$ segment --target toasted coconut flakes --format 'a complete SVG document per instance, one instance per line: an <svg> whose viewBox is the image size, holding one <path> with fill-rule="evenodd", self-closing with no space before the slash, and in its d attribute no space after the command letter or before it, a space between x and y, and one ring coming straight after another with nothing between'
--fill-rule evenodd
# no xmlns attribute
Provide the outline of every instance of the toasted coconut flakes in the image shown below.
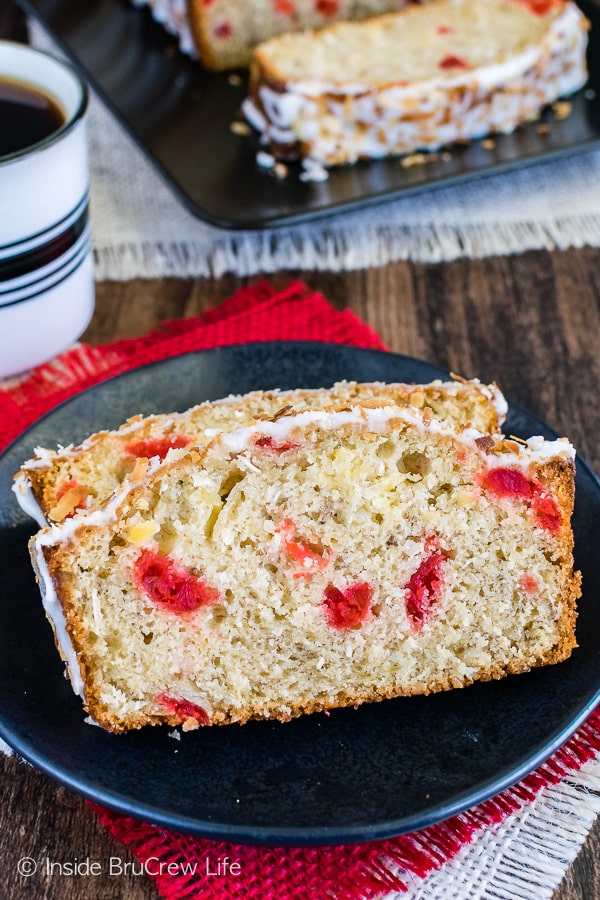
<svg viewBox="0 0 600 900"><path fill-rule="evenodd" d="M136 483L142 481L147 473L149 462L148 458L144 457L139 457L136 461L135 466L130 476L130 481Z"/></svg>
<svg viewBox="0 0 600 900"><path fill-rule="evenodd" d="M401 164L403 168L409 168L418 165L423 165L427 160L426 154L421 153L416 153L403 157L401 160Z"/></svg>
<svg viewBox="0 0 600 900"><path fill-rule="evenodd" d="M516 441L506 440L502 443L504 443L505 448L518 455L520 452L521 443Z"/></svg>
<svg viewBox="0 0 600 900"><path fill-rule="evenodd" d="M567 101L559 101L553 104L552 108L555 114L556 119L560 121L566 119L570 115L572 108L572 104Z"/></svg>
<svg viewBox="0 0 600 900"><path fill-rule="evenodd" d="M487 454L493 452L496 447L496 443L493 437L487 435L475 439L475 443L481 451Z"/></svg>
<svg viewBox="0 0 600 900"><path fill-rule="evenodd" d="M232 133L242 136L246 136L250 135L251 131L249 125L243 122L237 121L233 121L230 125L230 129Z"/></svg>
<svg viewBox="0 0 600 900"><path fill-rule="evenodd" d="M287 404L276 412L271 418L271 421L275 422L281 417L285 416L293 410L292 404Z"/></svg>
<svg viewBox="0 0 600 900"><path fill-rule="evenodd" d="M88 495L89 491L84 485L77 485L67 491L53 508L49 512L49 517L56 522L61 522L75 511L77 507Z"/></svg>
<svg viewBox="0 0 600 900"><path fill-rule="evenodd" d="M259 167L267 169L272 169L275 164L275 157L271 154L264 151L259 151L256 155L256 162Z"/></svg>
<svg viewBox="0 0 600 900"><path fill-rule="evenodd" d="M183 723L181 727L182 731L184 732L196 730L200 727L198 721L192 717L188 717Z"/></svg>

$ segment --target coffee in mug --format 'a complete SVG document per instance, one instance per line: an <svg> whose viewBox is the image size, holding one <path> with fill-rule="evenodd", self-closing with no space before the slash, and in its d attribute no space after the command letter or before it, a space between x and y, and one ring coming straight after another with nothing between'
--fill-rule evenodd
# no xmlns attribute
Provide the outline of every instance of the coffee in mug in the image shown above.
<svg viewBox="0 0 600 900"><path fill-rule="evenodd" d="M0 378L17 374L53 357L74 342L86 328L94 308L94 289L88 217L89 182L85 123L88 95L86 87L71 66L50 55L19 44L0 41Z"/></svg>
<svg viewBox="0 0 600 900"><path fill-rule="evenodd" d="M63 125L65 120L65 113L52 96L25 83L0 78L0 158L26 149L49 137Z"/></svg>

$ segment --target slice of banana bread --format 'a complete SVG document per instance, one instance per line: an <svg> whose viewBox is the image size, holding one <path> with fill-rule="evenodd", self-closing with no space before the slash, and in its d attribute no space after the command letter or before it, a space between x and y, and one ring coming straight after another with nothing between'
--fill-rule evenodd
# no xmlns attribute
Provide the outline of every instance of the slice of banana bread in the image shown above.
<svg viewBox="0 0 600 900"><path fill-rule="evenodd" d="M115 732L157 723L194 727L262 718L286 720L303 713L404 695L428 694L565 660L575 645L575 604L580 585L572 560L573 448L565 439L550 443L536 437L524 444L439 422L428 409L358 406L351 409L302 412L219 434L209 445L168 464L145 463L103 508L42 530L31 542L31 553L48 613L73 685L96 723Z"/></svg>
<svg viewBox="0 0 600 900"><path fill-rule="evenodd" d="M574 3L561 0L437 0L358 23L340 23L316 32L286 34L260 45L253 53L250 95L243 107L249 121L260 133L262 141L276 158L304 157L326 166L418 150L428 150L497 132L510 132L521 123L536 118L545 105L580 88L587 79L585 56L588 22Z"/></svg>

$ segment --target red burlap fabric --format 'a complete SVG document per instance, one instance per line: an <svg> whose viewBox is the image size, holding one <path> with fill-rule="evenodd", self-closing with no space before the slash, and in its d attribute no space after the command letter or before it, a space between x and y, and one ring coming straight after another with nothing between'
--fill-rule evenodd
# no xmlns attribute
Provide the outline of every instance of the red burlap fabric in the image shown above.
<svg viewBox="0 0 600 900"><path fill-rule="evenodd" d="M127 845L166 898L195 898L199 900L347 900L373 900L390 889L403 890L406 885L443 864L479 832L532 800L545 785L556 783L600 751L600 713L596 712L572 739L544 765L508 791L457 817L410 835L374 843L323 848L267 848L242 846L179 834L89 804L115 839ZM7 444L37 418L68 397L97 382L140 365L193 350L258 340L319 340L385 349L377 335L350 312L336 312L324 298L297 282L278 292L265 283L238 292L220 307L200 318L171 322L145 337L93 348L85 345L74 349L0 391L0 448ZM224 857L239 863L239 874L208 876L207 863L212 872Z"/></svg>

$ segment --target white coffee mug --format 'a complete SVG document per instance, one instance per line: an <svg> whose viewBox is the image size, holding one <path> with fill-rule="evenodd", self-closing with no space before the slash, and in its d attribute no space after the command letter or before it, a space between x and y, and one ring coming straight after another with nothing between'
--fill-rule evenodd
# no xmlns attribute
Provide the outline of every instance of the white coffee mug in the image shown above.
<svg viewBox="0 0 600 900"><path fill-rule="evenodd" d="M88 97L87 88L71 67L50 55L16 43L0 41L0 81L37 90L51 99L61 112L62 123L51 134L34 144L0 157L0 378L22 372L50 359L78 339L89 323L94 307L94 287L88 218L89 181L85 119Z"/></svg>

